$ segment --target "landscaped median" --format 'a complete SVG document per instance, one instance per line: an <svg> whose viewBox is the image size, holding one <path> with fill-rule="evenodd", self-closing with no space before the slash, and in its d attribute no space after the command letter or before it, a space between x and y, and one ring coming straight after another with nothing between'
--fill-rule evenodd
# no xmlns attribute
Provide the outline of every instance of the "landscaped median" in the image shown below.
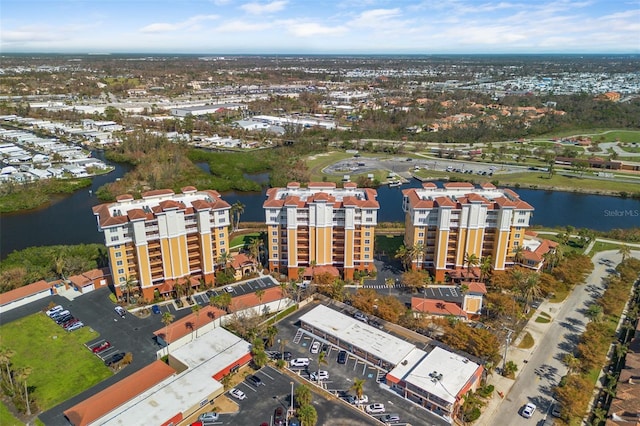
<svg viewBox="0 0 640 426"><path fill-rule="evenodd" d="M0 349L12 351L13 355L10 359L11 370L30 369L30 373L26 378L27 385L30 390L31 410L34 413L45 411L93 386L113 374L108 367L85 346L86 341L95 339L99 334L87 327L68 333L43 313L37 313L12 322L0 327Z"/></svg>

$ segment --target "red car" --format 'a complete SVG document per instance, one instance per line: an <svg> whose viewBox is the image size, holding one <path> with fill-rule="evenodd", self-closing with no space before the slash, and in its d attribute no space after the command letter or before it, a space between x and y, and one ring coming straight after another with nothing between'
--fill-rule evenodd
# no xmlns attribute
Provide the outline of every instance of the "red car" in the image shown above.
<svg viewBox="0 0 640 426"><path fill-rule="evenodd" d="M99 353L111 347L111 343L107 341L106 341L101 344L97 346L96 346L92 349L93 353Z"/></svg>

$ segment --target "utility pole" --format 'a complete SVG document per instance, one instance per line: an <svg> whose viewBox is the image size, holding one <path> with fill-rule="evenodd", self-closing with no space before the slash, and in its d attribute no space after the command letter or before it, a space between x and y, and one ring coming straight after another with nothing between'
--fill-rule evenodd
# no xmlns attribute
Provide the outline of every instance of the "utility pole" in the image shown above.
<svg viewBox="0 0 640 426"><path fill-rule="evenodd" d="M504 327L503 329L507 331L505 346L503 360L502 371L503 376L506 366L507 351L511 341L511 336L514 331L508 328Z"/></svg>

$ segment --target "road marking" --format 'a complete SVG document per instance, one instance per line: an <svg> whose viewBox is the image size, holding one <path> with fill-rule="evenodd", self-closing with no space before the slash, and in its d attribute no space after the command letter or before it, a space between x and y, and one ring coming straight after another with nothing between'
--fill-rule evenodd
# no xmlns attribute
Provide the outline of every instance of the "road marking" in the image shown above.
<svg viewBox="0 0 640 426"><path fill-rule="evenodd" d="M272 380L276 380L265 372L263 371L262 371L262 374L271 379Z"/></svg>

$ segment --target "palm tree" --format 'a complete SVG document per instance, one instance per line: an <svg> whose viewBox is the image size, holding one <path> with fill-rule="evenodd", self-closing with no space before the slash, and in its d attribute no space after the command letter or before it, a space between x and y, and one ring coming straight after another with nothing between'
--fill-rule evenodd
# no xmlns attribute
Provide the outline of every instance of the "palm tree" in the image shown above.
<svg viewBox="0 0 640 426"><path fill-rule="evenodd" d="M523 254L524 250L523 246L519 245L513 249L513 255L514 263L522 263L523 259Z"/></svg>
<svg viewBox="0 0 640 426"><path fill-rule="evenodd" d="M354 378L353 384L350 389L354 391L358 399L362 398L364 391L363 386L364 388L365 379Z"/></svg>
<svg viewBox="0 0 640 426"><path fill-rule="evenodd" d="M625 244L622 244L618 252L622 257L622 261L624 262L627 258L629 258L631 254L631 250L630 247Z"/></svg>
<svg viewBox="0 0 640 426"><path fill-rule="evenodd" d="M285 281L279 283L279 286L281 290L281 296L278 302L278 306L277 310L279 313L280 309L280 306L282 301L286 296L288 288L288 286L287 282L283 282Z"/></svg>
<svg viewBox="0 0 640 426"><path fill-rule="evenodd" d="M260 263L260 254L261 248L263 245L262 239L258 238L252 238L250 241L248 249L250 254L251 258L258 263Z"/></svg>
<svg viewBox="0 0 640 426"><path fill-rule="evenodd" d="M426 249L424 245L425 244L416 244L409 249L411 257L412 263L414 259L415 260L417 261L418 266L420 265L422 260L423 260Z"/></svg>
<svg viewBox="0 0 640 426"><path fill-rule="evenodd" d="M385 281L385 285L388 287L389 291L389 295L391 295L391 290L394 286L395 284L395 280L392 278L386 278Z"/></svg>
<svg viewBox="0 0 640 426"><path fill-rule="evenodd" d="M16 382L24 384L24 392L26 407L26 413L29 417L31 414L28 389L27 380L31 373L32 373L32 369L29 367L24 367L19 369L16 373Z"/></svg>
<svg viewBox="0 0 640 426"><path fill-rule="evenodd" d="M168 326L174 321L175 317L174 315L169 312L164 312L162 316L162 322L165 326L165 341L167 345L167 354L169 354L168 330Z"/></svg>
<svg viewBox="0 0 640 426"><path fill-rule="evenodd" d="M278 329L275 325L271 325L265 330L266 338L267 339L266 344L268 347L272 347L274 343L274 340L278 333Z"/></svg>
<svg viewBox="0 0 640 426"><path fill-rule="evenodd" d="M539 275L536 273L530 273L526 275L523 283L521 284L519 288L525 300L525 306L528 313L530 303L541 295L542 291L540 287L539 279Z"/></svg>
<svg viewBox="0 0 640 426"><path fill-rule="evenodd" d="M136 285L137 284L137 280L133 277L131 276L127 276L126 280L120 287L121 291L125 292L126 290L127 296L127 304L130 304L130 296L131 292Z"/></svg>
<svg viewBox="0 0 640 426"><path fill-rule="evenodd" d="M403 245L401 245L396 251L394 258L400 260L403 266L404 270L409 270L409 268L411 264L411 254L409 250Z"/></svg>
<svg viewBox="0 0 640 426"><path fill-rule="evenodd" d="M601 319L603 314L603 310L602 306L596 303L593 303L588 306L587 312L586 310L586 316L591 320L589 321L597 322L595 323L600 322Z"/></svg>
<svg viewBox="0 0 640 426"><path fill-rule="evenodd" d="M328 362L326 358L326 352L323 351L319 353L318 358L318 362L319 366L324 365L322 364L328 365Z"/></svg>
<svg viewBox="0 0 640 426"><path fill-rule="evenodd" d="M622 362L623 364L626 355L629 349L629 346L621 343L617 343L615 350L615 353L617 361L617 365L615 366L619 367Z"/></svg>
<svg viewBox="0 0 640 426"><path fill-rule="evenodd" d="M491 272L492 264L492 260L491 256L486 256L481 259L480 266L480 281L484 281L488 279Z"/></svg>
<svg viewBox="0 0 640 426"><path fill-rule="evenodd" d="M565 365L567 368L567 374L570 375L579 369L581 363L580 359L576 357L572 354L565 354L562 360L562 361Z"/></svg>
<svg viewBox="0 0 640 426"><path fill-rule="evenodd" d="M306 404L301 407L297 410L297 416L303 426L315 426L318 420L318 416L317 411L314 406L310 404Z"/></svg>
<svg viewBox="0 0 640 426"><path fill-rule="evenodd" d="M10 384L10 387L13 388L13 382L10 367L11 362L11 358L15 355L15 351L10 349L0 348L0 364L3 364L6 368L7 372L7 376Z"/></svg>
<svg viewBox="0 0 640 426"><path fill-rule="evenodd" d="M220 255L218 259L218 263L221 265L226 275L228 268L229 264L233 261L233 257L231 253L227 251L223 251Z"/></svg>
<svg viewBox="0 0 640 426"><path fill-rule="evenodd" d="M196 320L195 330L196 338L198 337L197 332L198 327L199 323L199 316L201 308L199 304L196 303L191 309L193 314L195 314Z"/></svg>
<svg viewBox="0 0 640 426"><path fill-rule="evenodd" d="M239 201L238 201L232 205L230 210L234 224L233 227L234 231L237 231L239 227L240 216L244 213L245 205L243 204Z"/></svg>
<svg viewBox="0 0 640 426"><path fill-rule="evenodd" d="M466 253L464 257L464 262L467 266L468 272L470 273L472 268L476 267L480 262L480 260L475 254L471 253Z"/></svg>

